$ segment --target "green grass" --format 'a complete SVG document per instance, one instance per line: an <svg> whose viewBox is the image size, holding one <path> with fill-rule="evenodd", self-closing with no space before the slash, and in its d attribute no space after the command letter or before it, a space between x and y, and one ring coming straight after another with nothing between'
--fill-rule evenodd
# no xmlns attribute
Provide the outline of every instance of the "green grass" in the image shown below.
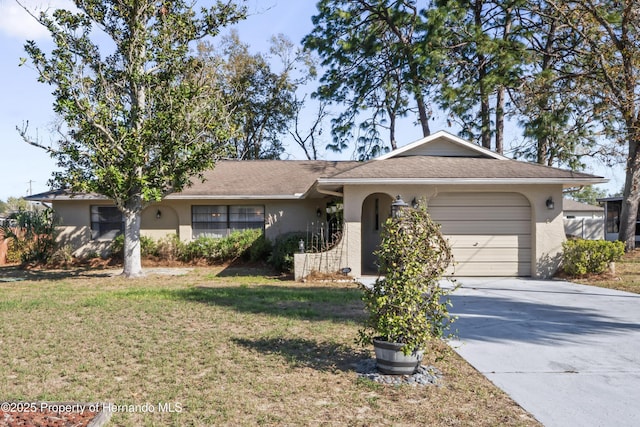
<svg viewBox="0 0 640 427"><path fill-rule="evenodd" d="M629 253L625 254L621 260L615 263L615 273L608 272L600 275L590 275L578 278L568 278L572 281L585 284L635 293L640 293L640 250L636 250Z"/></svg>
<svg viewBox="0 0 640 427"><path fill-rule="evenodd" d="M214 269L197 269L184 276L153 275L133 280L75 271L31 274L22 281L0 281L0 367L5 381L0 382L0 400L110 402L118 405L173 404L182 409L181 413L139 412L114 414L110 425L122 426L303 425L537 425L533 419L452 352L436 365L446 374L442 387L385 387L358 379L353 365L371 353L353 344L363 315L359 292L354 284L299 283L256 276L222 276ZM442 344L429 355L431 362L447 348ZM0 267L0 279L20 274Z"/></svg>

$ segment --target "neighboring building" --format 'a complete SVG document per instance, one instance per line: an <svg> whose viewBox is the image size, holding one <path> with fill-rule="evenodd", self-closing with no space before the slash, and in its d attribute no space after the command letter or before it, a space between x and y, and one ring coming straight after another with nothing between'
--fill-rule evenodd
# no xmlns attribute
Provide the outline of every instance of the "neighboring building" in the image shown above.
<svg viewBox="0 0 640 427"><path fill-rule="evenodd" d="M221 236L232 230L248 228L264 228L266 238L273 239L287 232L308 230L315 222L331 222L334 213L344 221L341 241L328 252L317 254L296 254L296 277L301 277L313 270L335 271L349 267L353 277L376 273L376 260L372 253L379 243L382 224L389 214L391 204L398 194L408 203L425 199L433 219L442 224L442 231L451 241L456 262L455 274L459 276L521 276L550 277L557 268L565 235L561 205L563 188L607 182L601 177L512 160L444 132L439 132L369 162L299 161L264 160L250 161L219 161L214 169L205 173L205 183L195 180L192 186L146 208L142 214L142 234L156 238L174 232L185 242L202 235ZM63 192L52 192L32 196L28 199L51 203L62 223L60 239L76 248L76 253L100 252L122 228L121 216L110 201L97 195L70 195Z"/></svg>
<svg viewBox="0 0 640 427"><path fill-rule="evenodd" d="M620 216L623 198L621 197L611 197L609 198L596 199L604 205L605 227L605 239L611 241L618 241L620 221ZM636 236L635 238L636 242L640 242L640 214L636 223Z"/></svg>
<svg viewBox="0 0 640 427"><path fill-rule="evenodd" d="M563 211L565 228L565 232L568 237L573 237L585 239L596 240L605 239L605 231L604 211L603 207L583 203L570 199L563 199Z"/></svg>

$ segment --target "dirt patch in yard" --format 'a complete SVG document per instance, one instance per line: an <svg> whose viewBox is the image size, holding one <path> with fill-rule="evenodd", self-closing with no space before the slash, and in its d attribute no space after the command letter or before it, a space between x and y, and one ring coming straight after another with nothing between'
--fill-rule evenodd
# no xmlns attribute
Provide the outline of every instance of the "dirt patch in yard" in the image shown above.
<svg viewBox="0 0 640 427"><path fill-rule="evenodd" d="M110 413L101 410L102 404L35 402L31 403L21 402L3 402L0 411L0 427L30 427L34 426L41 427L99 427L104 425L108 422Z"/></svg>

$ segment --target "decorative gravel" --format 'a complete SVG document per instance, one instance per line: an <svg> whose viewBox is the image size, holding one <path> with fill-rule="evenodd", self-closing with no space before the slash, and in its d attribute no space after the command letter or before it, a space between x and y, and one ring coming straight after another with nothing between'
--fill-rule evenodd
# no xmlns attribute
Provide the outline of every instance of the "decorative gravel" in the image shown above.
<svg viewBox="0 0 640 427"><path fill-rule="evenodd" d="M380 384L395 385L403 385L403 384L415 386L440 385L442 376L441 372L436 368L432 366L428 366L420 365L413 375L388 375L380 373L377 369L377 365L375 359L364 359L356 364L356 370L358 378L365 378Z"/></svg>

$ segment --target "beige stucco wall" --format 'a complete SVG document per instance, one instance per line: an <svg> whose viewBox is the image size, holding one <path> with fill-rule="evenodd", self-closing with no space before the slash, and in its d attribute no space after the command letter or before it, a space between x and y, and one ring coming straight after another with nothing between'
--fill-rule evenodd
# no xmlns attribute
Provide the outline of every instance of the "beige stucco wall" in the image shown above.
<svg viewBox="0 0 640 427"><path fill-rule="evenodd" d="M193 239L191 224L191 205L260 205L265 207L265 236L273 241L280 234L299 231L305 232L313 223L324 220L324 216L319 220L316 214L317 209L324 211L329 198L322 199L286 200L180 200L165 199L161 202L149 206L142 212L141 234L157 240L170 234L177 234L181 240L187 242ZM71 246L76 256L86 256L93 253L103 255L108 251L111 240L91 240L91 220L90 213L92 205L108 206L113 204L107 201L69 200L53 202L53 207L59 220L59 229L58 244Z"/></svg>
<svg viewBox="0 0 640 427"><path fill-rule="evenodd" d="M164 213L167 208L171 210L171 216L175 215L177 223L177 233L181 240L188 241L193 239L191 223L191 206L196 205L257 205L265 207L265 236L273 241L280 234L296 231L305 231L309 223L316 220L316 208L323 208L328 203L326 199L290 200L185 200L165 199L159 204L152 205L148 208L149 216L143 214L142 227L142 232L148 235L151 233L150 224L154 224L155 216L158 209L163 213L162 217L164 220ZM152 237L156 238L163 233L156 231Z"/></svg>
<svg viewBox="0 0 640 427"><path fill-rule="evenodd" d="M311 227L315 227L316 223L325 221L324 213L328 199L285 200L281 201L272 201L265 206L265 235L268 239L273 240L278 236L286 233L299 231L306 232ZM316 213L317 209L321 210L321 218L318 218Z"/></svg>
<svg viewBox="0 0 640 427"><path fill-rule="evenodd" d="M565 239L561 202L562 198L562 185L474 185L466 184L464 185L443 185L437 186L415 185L387 185L383 186L361 185L344 186L344 203L348 250L351 255L350 266L352 270L351 274L355 277L362 275L362 258L358 259L354 254L360 254L361 216L363 203L370 194L379 193L384 193L394 198L399 194L405 202L410 203L413 198L429 200L440 193L461 192L502 192L519 193L528 199L531 206L532 266L532 275L537 278L550 278L558 268L561 256L562 244ZM554 198L555 206L553 210L546 208L546 200L550 197Z"/></svg>
<svg viewBox="0 0 640 427"><path fill-rule="evenodd" d="M57 241L60 246L70 246L73 250L75 256L88 256L91 254L103 255L108 251L110 243L109 241L91 239L91 219L90 210L92 205L98 205L107 206L112 205L106 201L95 201L91 202L84 200L72 200L70 201L58 201L53 203L53 207L58 223L58 233Z"/></svg>

